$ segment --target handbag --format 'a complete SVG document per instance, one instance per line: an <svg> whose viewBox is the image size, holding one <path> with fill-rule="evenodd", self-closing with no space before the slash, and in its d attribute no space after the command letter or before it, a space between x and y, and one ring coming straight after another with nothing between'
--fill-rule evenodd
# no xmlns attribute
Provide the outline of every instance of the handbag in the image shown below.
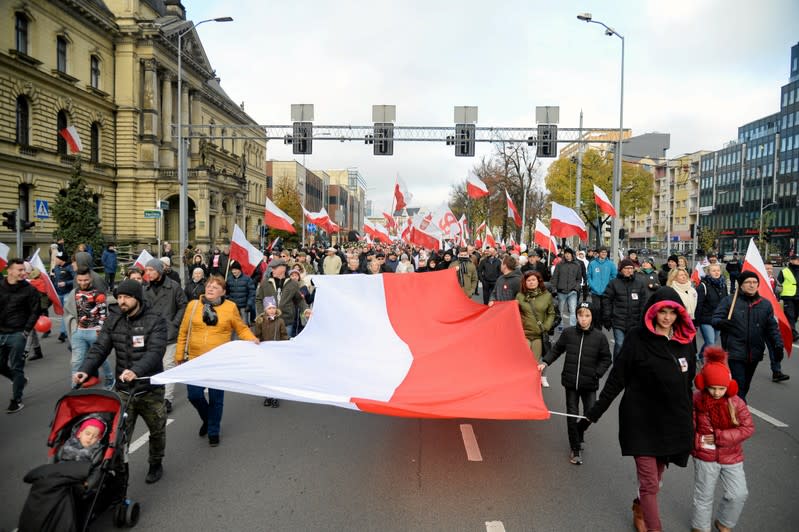
<svg viewBox="0 0 799 532"><path fill-rule="evenodd" d="M187 333L185 341L182 359L182 363L188 361L189 357L189 347L190 335L192 327L193 317L196 310L200 303L199 299L194 301L194 305L190 316Z"/></svg>

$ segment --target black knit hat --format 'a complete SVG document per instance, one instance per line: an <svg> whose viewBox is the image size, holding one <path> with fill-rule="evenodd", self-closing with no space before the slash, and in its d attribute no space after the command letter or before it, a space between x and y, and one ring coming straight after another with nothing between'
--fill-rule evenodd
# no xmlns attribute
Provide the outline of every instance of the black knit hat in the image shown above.
<svg viewBox="0 0 799 532"><path fill-rule="evenodd" d="M142 285L137 281L130 279L124 279L118 286L117 291L117 295L126 295L135 298L141 304L143 300L143 296Z"/></svg>
<svg viewBox="0 0 799 532"><path fill-rule="evenodd" d="M747 279L752 278L756 279L758 281L758 285L760 281L758 277L754 272L750 271L746 270L748 271L744 271L739 274L737 282L738 282L739 286L743 284Z"/></svg>

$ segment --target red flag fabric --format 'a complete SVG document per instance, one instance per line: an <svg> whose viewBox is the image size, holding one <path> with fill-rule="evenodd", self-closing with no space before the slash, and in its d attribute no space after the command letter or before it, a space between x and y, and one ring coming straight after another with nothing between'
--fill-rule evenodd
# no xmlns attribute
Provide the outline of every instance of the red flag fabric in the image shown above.
<svg viewBox="0 0 799 532"><path fill-rule="evenodd" d="M477 237L484 233L484 230L485 232L487 226L487 222L485 221L479 225L475 231L475 236Z"/></svg>
<svg viewBox="0 0 799 532"><path fill-rule="evenodd" d="M402 231L400 236L401 240L407 243L410 243L411 236L413 227L413 223L412 218L408 217L406 224Z"/></svg>
<svg viewBox="0 0 799 532"><path fill-rule="evenodd" d="M697 261L694 269L691 275L691 279L694 285L694 286L698 286L702 278L706 275L705 271L705 267L709 265L709 262L706 257L703 261Z"/></svg>
<svg viewBox="0 0 799 532"><path fill-rule="evenodd" d="M382 214L383 216L386 220L386 227L390 230L396 230L397 226L397 224L395 219L391 214L384 211Z"/></svg>
<svg viewBox="0 0 799 532"><path fill-rule="evenodd" d="M567 238L573 236L579 236L581 240L588 241L588 233L585 224L574 210L552 201L551 235L562 238Z"/></svg>
<svg viewBox="0 0 799 532"><path fill-rule="evenodd" d="M387 244L391 244L392 242L389 234L386 228L378 224L374 224L370 221L368 219L364 219L364 224L363 229L366 234L370 236L373 240L378 241L382 241Z"/></svg>
<svg viewBox="0 0 799 532"><path fill-rule="evenodd" d="M537 218L534 233L534 241L536 245L545 250L547 250L557 254L558 251L557 240L551 236L549 229Z"/></svg>
<svg viewBox="0 0 799 532"><path fill-rule="evenodd" d="M466 182L466 190L469 198L476 199L487 196L489 194L489 190L483 181L479 179L476 175L469 173Z"/></svg>
<svg viewBox="0 0 799 532"><path fill-rule="evenodd" d="M10 248L5 243L0 242L0 271L4 270L8 264Z"/></svg>
<svg viewBox="0 0 799 532"><path fill-rule="evenodd" d="M154 258L147 250L142 250L139 256L135 261L133 266L143 272L147 263Z"/></svg>
<svg viewBox="0 0 799 532"><path fill-rule="evenodd" d="M247 394L331 405L384 415L418 418L545 419L550 416L543 398L540 375L522 328L518 305L514 302L499 302L490 308L465 297L457 281L457 272L450 269L421 275L388 275L319 276L311 326L290 342L230 342L152 378L154 384L182 382ZM351 349L352 330L356 330L363 345L379 345L381 349L358 352Z"/></svg>
<svg viewBox="0 0 799 532"><path fill-rule="evenodd" d="M604 191L600 188L595 185L593 186L594 190L595 202L602 212L612 217L616 217L617 215L616 211L611 202L608 198Z"/></svg>
<svg viewBox="0 0 799 532"><path fill-rule="evenodd" d="M791 326L781 306L776 298L772 288L761 256L752 238L751 238L743 264L742 271L750 271L756 274L759 280L758 291L759 295L770 302L774 310L774 315L777 320L784 347L789 357L791 356L793 340Z"/></svg>
<svg viewBox="0 0 799 532"><path fill-rule="evenodd" d="M69 147L71 153L79 153L82 149L82 145L80 137L75 126L69 126L59 131L59 133L66 141Z"/></svg>
<svg viewBox="0 0 799 532"><path fill-rule="evenodd" d="M244 233L238 225L234 223L234 229L231 241L230 250L230 259L237 261L240 265L243 272L247 275L251 277L258 266L264 259L263 254L248 241Z"/></svg>
<svg viewBox="0 0 799 532"><path fill-rule="evenodd" d="M411 199L411 195L408 191L407 187L402 179L398 175L394 189L394 199L395 203L394 212L400 211L405 208L406 208Z"/></svg>
<svg viewBox="0 0 799 532"><path fill-rule="evenodd" d="M416 245L423 248L433 250L437 250L441 247L441 243L438 237L423 229L413 226L411 232L410 240L412 244Z"/></svg>
<svg viewBox="0 0 799 532"><path fill-rule="evenodd" d="M513 219L517 227L522 227L522 220L509 194L506 189L506 194L508 213L508 217Z"/></svg>
<svg viewBox="0 0 799 532"><path fill-rule="evenodd" d="M295 221L271 201L269 197L266 197L265 203L264 224L265 225L271 228L282 230L292 233L296 233L294 226Z"/></svg>
<svg viewBox="0 0 799 532"><path fill-rule="evenodd" d="M40 273L39 277L35 280L30 280L31 284L40 285L35 287L42 293L46 294L53 306L55 313L63 316L64 310L57 292L49 276L39 255L38 247L29 261L32 267L37 269Z"/></svg>
<svg viewBox="0 0 799 532"><path fill-rule="evenodd" d="M491 247L496 248L497 244L491 231L487 231L485 236L484 243L484 247Z"/></svg>

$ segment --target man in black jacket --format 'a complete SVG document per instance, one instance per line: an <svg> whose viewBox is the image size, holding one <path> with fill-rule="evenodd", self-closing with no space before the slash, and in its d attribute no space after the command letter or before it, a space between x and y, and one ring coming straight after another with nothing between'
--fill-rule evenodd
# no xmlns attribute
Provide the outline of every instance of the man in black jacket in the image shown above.
<svg viewBox="0 0 799 532"><path fill-rule="evenodd" d="M728 362L732 376L739 385L738 395L745 400L758 363L763 359L767 343L774 351L775 358L782 359L784 346L777 325L771 303L758 294L759 280L756 274L750 271L743 271L738 278L738 291L731 317L727 319L733 304L734 295L728 295L720 303L712 317L712 326L721 330L721 345L729 354Z"/></svg>
<svg viewBox="0 0 799 532"><path fill-rule="evenodd" d="M24 370L25 363L24 352L26 342L40 313L40 297L36 289L26 281L24 261L19 258L13 258L8 263L6 277L0 283L0 343L0 374L12 381L12 397L6 413L17 413L23 408L22 397L26 381Z"/></svg>
<svg viewBox="0 0 799 532"><path fill-rule="evenodd" d="M551 286L557 293L559 304L559 310L562 316L568 310L568 326L576 326L576 311L579 293L584 280L584 267L582 263L574 260L574 251L566 247L563 251L563 260L556 265L551 280Z"/></svg>
<svg viewBox="0 0 799 532"><path fill-rule="evenodd" d="M489 301L491 293L493 292L497 279L501 276L500 265L500 261L496 256L496 250L492 247L487 247L484 258L479 263L477 269L479 279L482 285L482 291L483 303L487 305Z"/></svg>
<svg viewBox="0 0 799 532"><path fill-rule="evenodd" d="M612 329L614 337L614 347L613 354L614 362L622 347L626 333L634 327L640 325L647 294L647 286L640 277L635 275L635 267L633 261L629 258L621 260L619 271L616 278L609 283L604 294L606 303L603 307L603 325L608 329Z"/></svg>
<svg viewBox="0 0 799 532"><path fill-rule="evenodd" d="M121 313L112 313L104 323L95 342L90 349L79 372L75 373L73 380L77 383L83 383L90 374L94 374L113 349L116 353L115 371L118 391L124 396L134 394L127 407L126 432L130 443L138 415L142 416L149 430L149 468L145 481L149 483L157 482L163 474L162 462L166 443L166 412L163 387L154 385L134 386L133 380L152 376L163 371L163 359L167 343L167 321L144 302L141 283L126 278L119 286L117 300Z"/></svg>

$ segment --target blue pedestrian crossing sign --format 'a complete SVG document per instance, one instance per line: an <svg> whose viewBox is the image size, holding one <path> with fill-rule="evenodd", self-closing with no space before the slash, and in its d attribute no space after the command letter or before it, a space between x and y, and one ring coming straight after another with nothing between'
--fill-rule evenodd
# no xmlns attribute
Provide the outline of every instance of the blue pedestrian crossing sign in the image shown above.
<svg viewBox="0 0 799 532"><path fill-rule="evenodd" d="M42 219L46 219L50 217L49 211L48 200L35 199L35 217Z"/></svg>

